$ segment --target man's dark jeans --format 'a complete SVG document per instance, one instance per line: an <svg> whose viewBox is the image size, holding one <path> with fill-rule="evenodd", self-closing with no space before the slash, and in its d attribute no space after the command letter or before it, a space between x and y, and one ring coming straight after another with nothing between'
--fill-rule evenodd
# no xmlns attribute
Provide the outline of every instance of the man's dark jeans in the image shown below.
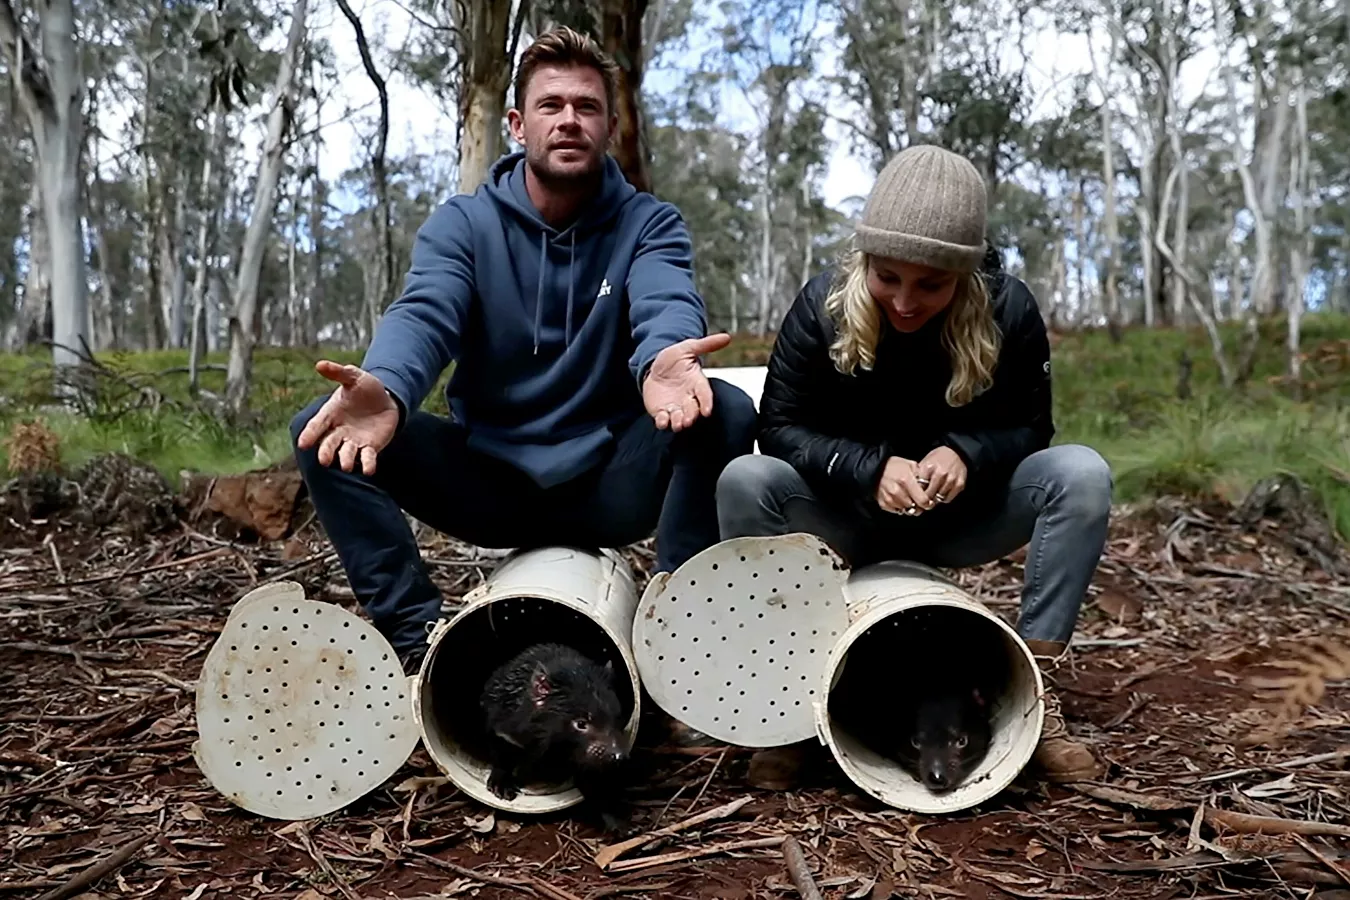
<svg viewBox="0 0 1350 900"><path fill-rule="evenodd" d="M427 624L439 618L441 597L428 575L403 511L437 530L471 544L492 548L522 548L555 544L618 548L657 534L658 570L671 571L719 539L715 490L722 468L733 458L753 451L757 413L748 394L723 380L710 378L715 401L712 415L678 434L657 429L650 415L643 413L618 435L609 452L588 474L546 490L510 465L467 448L464 428L433 414L417 410L379 456L375 476L343 472L336 457L328 468L319 463L317 446L295 454L318 518L337 552L356 597L401 657L425 644ZM308 421L328 398L317 398L291 421L292 446Z"/></svg>

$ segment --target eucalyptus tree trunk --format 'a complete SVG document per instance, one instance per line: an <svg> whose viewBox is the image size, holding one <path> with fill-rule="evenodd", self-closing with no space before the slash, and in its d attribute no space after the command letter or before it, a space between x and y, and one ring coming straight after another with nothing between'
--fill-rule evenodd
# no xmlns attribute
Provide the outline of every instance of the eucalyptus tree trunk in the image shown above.
<svg viewBox="0 0 1350 900"><path fill-rule="evenodd" d="M1306 93L1301 66L1294 73L1295 135L1296 143L1290 159L1290 185L1294 194L1294 232L1291 236L1290 262L1292 285L1287 302L1287 333L1288 369L1295 398L1301 398L1301 322L1304 305L1304 290L1313 248L1313 234L1306 212L1307 198L1311 189Z"/></svg>
<svg viewBox="0 0 1350 900"><path fill-rule="evenodd" d="M189 362L189 390L195 394L199 387L200 357L206 337L204 333L208 282L214 248L218 202L213 202L214 164L224 144L226 132L226 120L218 97L213 103L210 114L211 130L209 142L204 156L197 203L200 216L196 241L196 266L192 291L192 308L188 332Z"/></svg>
<svg viewBox="0 0 1350 900"><path fill-rule="evenodd" d="M385 306L389 301L393 283L393 257L386 163L386 151L389 126L389 101L385 82L374 65L364 30L359 18L346 0L337 0L339 6L353 28L365 72L377 91L380 107L380 120L376 145L371 162L377 205L373 212L376 247L375 278L365 280L368 286L366 304L372 335Z"/></svg>
<svg viewBox="0 0 1350 900"><path fill-rule="evenodd" d="M21 30L9 0L0 0L0 44L22 108L29 121L37 160L43 219L49 251L54 366L75 366L88 343L88 287L81 221L84 77L76 35L73 0L48 0L42 4L39 22L41 54Z"/></svg>
<svg viewBox="0 0 1350 900"><path fill-rule="evenodd" d="M254 345L259 281L263 259L275 209L277 188L293 113L292 91L301 48L304 42L309 0L296 0L286 47L281 60L272 94L272 103L250 218L243 244L233 296L233 312L230 319L230 354L227 368L226 407L230 415L236 416L245 410Z"/></svg>
<svg viewBox="0 0 1350 900"><path fill-rule="evenodd" d="M619 69L616 88L616 103L619 120L618 132L612 153L630 183L640 191L652 191L652 176L650 168L650 154L641 108L640 93L643 76L643 19L648 7L648 0L600 0L601 44L615 60Z"/></svg>
<svg viewBox="0 0 1350 900"><path fill-rule="evenodd" d="M455 25L464 43L459 47L460 71L458 190L463 194L472 194L486 178L489 167L502 154L502 122L506 107L506 93L510 82L515 52L528 3L521 1L514 27L511 22L511 0L475 0L451 3Z"/></svg>

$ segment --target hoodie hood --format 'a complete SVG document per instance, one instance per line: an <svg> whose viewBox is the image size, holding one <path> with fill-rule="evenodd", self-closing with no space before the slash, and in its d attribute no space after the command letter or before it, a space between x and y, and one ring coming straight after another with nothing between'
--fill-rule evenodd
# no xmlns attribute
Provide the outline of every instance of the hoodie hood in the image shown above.
<svg viewBox="0 0 1350 900"><path fill-rule="evenodd" d="M548 260L550 244L566 245L568 249L568 286L565 325L565 346L572 344L577 242L610 223L618 216L624 204L636 194L636 189L626 180L618 163L607 153L604 158L599 195L585 205L569 225L559 231L543 218L527 193L525 151L518 151L500 158L491 168L482 190L489 199L498 205L528 231L538 231L539 269L534 308L534 355L539 351L545 287L548 282Z"/></svg>

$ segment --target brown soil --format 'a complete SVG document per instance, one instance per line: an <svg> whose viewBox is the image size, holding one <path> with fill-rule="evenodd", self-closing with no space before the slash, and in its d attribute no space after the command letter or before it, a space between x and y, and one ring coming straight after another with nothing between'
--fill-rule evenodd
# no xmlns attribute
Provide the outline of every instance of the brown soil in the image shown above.
<svg viewBox="0 0 1350 900"><path fill-rule="evenodd" d="M60 894L85 897L402 898L430 895L487 898L789 898L798 896L777 845L692 855L727 843L794 836L824 898L1297 897L1350 885L1350 857L1345 836L1238 833L1229 812L1307 823L1350 823L1350 673L1337 668L1334 644L1350 648L1350 585L1333 579L1270 530L1250 535L1227 521L1224 509L1173 505L1118 519L1078 629L1086 644L1054 678L1070 725L1111 764L1097 786L1047 786L1029 767L1008 790L980 808L941 818L889 810L854 789L820 750L797 789L775 793L747 785L749 750L676 746L658 712L647 715L636 758L637 831L645 832L749 795L751 801L733 814L620 856L620 871L601 871L593 857L609 840L570 812L534 820L493 813L449 786L421 747L388 783L338 813L299 824L265 819L237 809L213 790L193 763L193 681L233 602L256 582L287 576L303 583L308 595L356 609L330 548L309 530L283 542L234 544L187 527L137 538L45 521L0 532L0 899L44 897L137 837L149 835L146 845L108 875ZM494 563L451 541L429 536L424 549L448 597L476 586ZM1012 622L1022 578L1021 555L960 574L964 584ZM1301 674L1298 687L1317 702L1281 706L1281 688L1260 692L1261 681ZM1332 643L1317 665L1295 670L1276 663L1306 658L1315 637ZM622 871L622 864L683 851L687 857ZM645 567L651 550L637 546L629 556Z"/></svg>

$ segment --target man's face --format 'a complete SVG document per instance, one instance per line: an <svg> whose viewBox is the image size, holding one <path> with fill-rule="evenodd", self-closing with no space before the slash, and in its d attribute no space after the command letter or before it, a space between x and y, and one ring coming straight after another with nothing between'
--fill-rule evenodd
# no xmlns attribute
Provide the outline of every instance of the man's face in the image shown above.
<svg viewBox="0 0 1350 900"><path fill-rule="evenodd" d="M607 107L604 83L599 72L591 67L546 65L536 69L529 83L522 110L511 109L508 116L513 138L525 147L527 162L537 178L545 183L564 184L589 177L603 169L605 155L617 124L617 115L610 115Z"/></svg>

